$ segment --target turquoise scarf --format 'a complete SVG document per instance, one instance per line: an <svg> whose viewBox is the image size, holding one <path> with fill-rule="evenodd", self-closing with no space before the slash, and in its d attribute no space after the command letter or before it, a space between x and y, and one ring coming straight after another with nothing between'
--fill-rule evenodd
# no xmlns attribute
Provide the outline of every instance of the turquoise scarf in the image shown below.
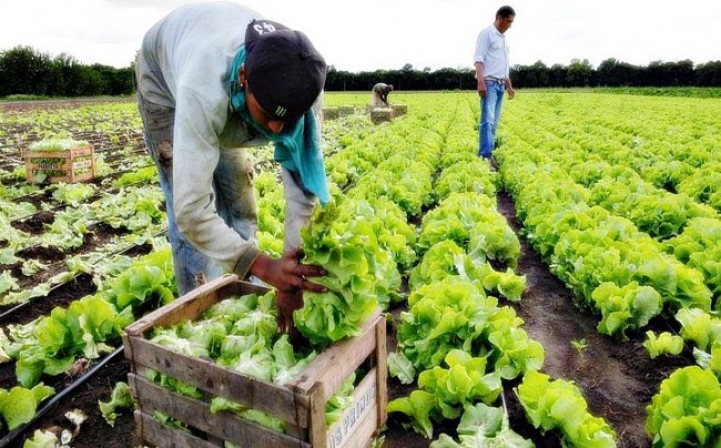
<svg viewBox="0 0 721 448"><path fill-rule="evenodd" d="M274 159L287 169L298 174L304 188L318 198L322 206L328 203L330 199L321 146L320 130L312 110L307 111L302 118L293 123L285 124L280 134L275 134L264 129L253 121L247 109L245 92L239 88L237 80L240 67L244 63L246 54L245 48L241 47L237 54L231 67L230 80L230 97L232 110L240 116L246 124L251 126L275 145Z"/></svg>

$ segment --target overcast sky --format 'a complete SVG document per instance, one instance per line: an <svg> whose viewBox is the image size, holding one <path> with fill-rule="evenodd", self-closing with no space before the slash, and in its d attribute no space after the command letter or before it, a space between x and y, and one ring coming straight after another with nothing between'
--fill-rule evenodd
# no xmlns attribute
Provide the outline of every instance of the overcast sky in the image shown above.
<svg viewBox="0 0 721 448"><path fill-rule="evenodd" d="M574 59L586 59L595 67L605 59L611 58L637 65L647 65L653 61L675 62L688 59L697 64L721 59L721 0L688 0L684 2L664 0L508 0L517 13L513 26L507 33L511 54L511 64L530 65L540 60L549 66L557 63L567 65ZM503 1L471 0L243 0L245 4L270 18L307 33L330 66L351 72L400 69L409 62L415 69L470 68L476 37L479 31L492 22L496 11ZM54 57L62 53L70 55L85 64L99 63L120 68L129 66L146 30L175 7L191 0L0 0L0 52L23 44Z"/></svg>

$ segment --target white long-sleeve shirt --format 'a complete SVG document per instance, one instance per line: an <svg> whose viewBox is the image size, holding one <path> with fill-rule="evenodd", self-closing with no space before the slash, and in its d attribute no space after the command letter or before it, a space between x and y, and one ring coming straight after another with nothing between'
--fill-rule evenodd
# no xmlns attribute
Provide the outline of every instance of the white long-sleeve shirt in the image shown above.
<svg viewBox="0 0 721 448"><path fill-rule="evenodd" d="M509 78L510 69L509 60L509 49L504 34L498 31L495 25L491 24L480 32L477 38L474 56L474 63L482 63L484 68L484 77L490 77L498 79L505 79Z"/></svg>
<svg viewBox="0 0 721 448"><path fill-rule="evenodd" d="M145 100L174 109L173 154L173 205L178 228L200 252L219 261L225 270L245 277L260 251L252 242L245 240L217 214L213 199L213 173L224 149L267 144L266 140L255 136L240 118L231 114L228 83L233 60L244 41L246 26L254 19L263 19L262 15L251 9L231 2L211 2L180 6L152 27L145 35L137 63L138 88ZM283 180L286 196L285 252L289 252L300 246L299 230L312 214L316 199L305 195L289 173L283 168Z"/></svg>

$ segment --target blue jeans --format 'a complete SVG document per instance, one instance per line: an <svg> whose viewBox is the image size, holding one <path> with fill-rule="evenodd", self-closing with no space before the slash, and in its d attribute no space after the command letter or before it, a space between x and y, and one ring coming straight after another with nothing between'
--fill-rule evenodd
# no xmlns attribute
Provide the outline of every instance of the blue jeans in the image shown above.
<svg viewBox="0 0 721 448"><path fill-rule="evenodd" d="M505 89L505 83L491 80L485 80L487 91L485 98L481 98L481 117L479 127L479 149L478 156L489 159L494 148L495 136L500 118Z"/></svg>
<svg viewBox="0 0 721 448"><path fill-rule="evenodd" d="M219 263L199 252L178 229L173 208L173 186L172 155L174 116L174 109L148 102L138 93L139 110L143 122L145 142L149 153L157 166L161 188L166 199L166 213L168 221L168 235L172 250L174 272L179 294L183 295L200 285L223 274ZM247 241L254 241L257 228L257 211L256 207L252 164L248 161L244 150L240 148L220 150L220 160L213 174L213 187L217 213Z"/></svg>

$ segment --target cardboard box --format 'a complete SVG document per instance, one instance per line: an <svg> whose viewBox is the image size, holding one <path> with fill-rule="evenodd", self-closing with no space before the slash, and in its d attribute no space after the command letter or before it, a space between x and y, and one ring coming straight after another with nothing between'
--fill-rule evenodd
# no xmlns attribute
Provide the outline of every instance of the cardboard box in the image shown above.
<svg viewBox="0 0 721 448"><path fill-rule="evenodd" d="M212 305L228 297L253 293L264 294L267 289L241 281L234 275L226 275L198 288L140 319L126 329L123 336L125 353L131 364L129 381L136 403L136 435L143 443L161 447L219 447L227 440L243 447L273 448L296 447L360 448L368 445L387 420L386 326L384 317L379 310L364 324L361 335L337 342L319 354L292 383L281 386L247 376L204 359L188 357L151 342L147 339L153 327L166 327L187 319L193 320ZM210 399L214 396L222 396L239 402L245 406L265 412L286 421L287 432L283 433L254 423L231 413L210 413ZM325 423L325 407L328 400L348 376L362 366L366 373L354 390L354 404L328 429ZM199 400L179 395L152 382L141 374L144 366L199 387L207 394L207 399ZM162 425L153 416L155 409L191 426L194 434Z"/></svg>
<svg viewBox="0 0 721 448"><path fill-rule="evenodd" d="M95 177L95 168L94 149L91 145L71 149L62 151L25 151L24 156L26 167L26 175L28 183L34 183L38 181L38 177L42 172L50 175L45 179L51 183L70 183L91 180Z"/></svg>

